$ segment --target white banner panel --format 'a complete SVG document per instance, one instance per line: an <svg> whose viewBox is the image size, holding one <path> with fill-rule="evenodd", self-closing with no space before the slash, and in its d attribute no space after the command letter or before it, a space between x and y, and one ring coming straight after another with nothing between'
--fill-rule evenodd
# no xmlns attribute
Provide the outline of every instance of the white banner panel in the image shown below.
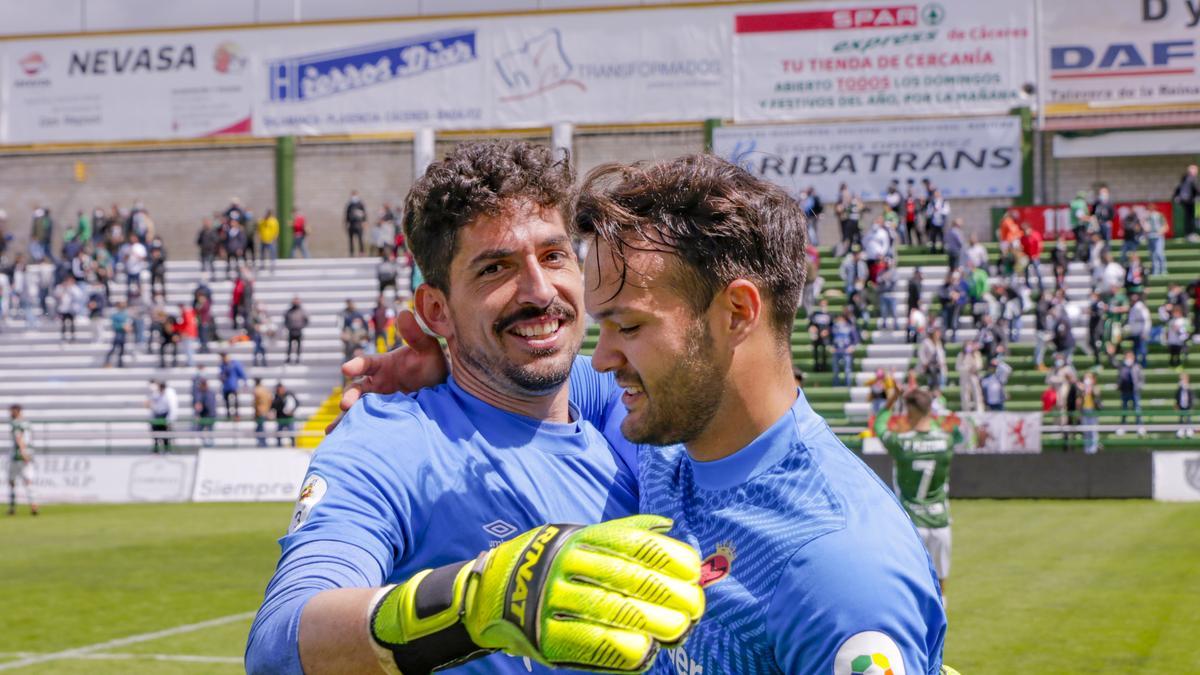
<svg viewBox="0 0 1200 675"><path fill-rule="evenodd" d="M489 124L484 106L485 68L479 28L473 20L427 22L398 22L290 28L259 32L255 50L259 58L254 91L255 135L362 133L428 127L443 129L484 127Z"/></svg>
<svg viewBox="0 0 1200 675"><path fill-rule="evenodd" d="M794 193L811 185L828 202L835 200L841 183L868 199L882 198L890 181L929 178L948 197L1006 197L1020 194L1021 127L1017 116L966 119L867 123L720 127L714 131L713 152Z"/></svg>
<svg viewBox="0 0 1200 675"><path fill-rule="evenodd" d="M982 2L975 0L943 0L928 3L814 2L783 6L748 7L738 10L735 19L735 120L742 122L829 118L998 113L1022 104L1021 89L1035 80L1033 0ZM1046 2L1076 8L1078 4Z"/></svg>
<svg viewBox="0 0 1200 675"><path fill-rule="evenodd" d="M964 442L955 452L967 453L1040 453L1042 449L1041 441L1042 417L1041 412L1020 413L998 412L987 412L983 413L959 413Z"/></svg>
<svg viewBox="0 0 1200 675"><path fill-rule="evenodd" d="M130 456L43 454L35 457L33 475L35 497L39 503L117 503L140 502L185 502L191 497L196 460L194 456ZM7 481L9 459L0 457L0 477ZM18 499L25 501L24 489L18 489Z"/></svg>
<svg viewBox="0 0 1200 675"><path fill-rule="evenodd" d="M1155 500L1170 501L1200 501L1200 452L1170 452L1153 452L1153 495Z"/></svg>
<svg viewBox="0 0 1200 675"><path fill-rule="evenodd" d="M1043 59L1040 80L1048 112L1078 112L1089 108L1102 113L1112 106L1180 103L1200 101L1200 80L1197 76L1197 24L1200 20L1200 8L1194 1L1166 0L1094 0L1084 4L1073 2L1042 2Z"/></svg>
<svg viewBox="0 0 1200 675"><path fill-rule="evenodd" d="M8 143L190 138L250 133L251 101L248 90L250 73L245 32L234 38L223 32L174 33L24 40L3 43L7 57L3 65Z"/></svg>
<svg viewBox="0 0 1200 675"><path fill-rule="evenodd" d="M732 94L731 25L727 12L697 10L662 10L532 16L497 23L488 33L491 52L487 68L497 126L523 126L561 122L580 124L640 121L679 121L729 117Z"/></svg>
<svg viewBox="0 0 1200 675"><path fill-rule="evenodd" d="M196 467L196 476L192 498L195 502L244 502L267 501L291 502L296 500L311 457L308 451L286 449L270 450L200 450Z"/></svg>

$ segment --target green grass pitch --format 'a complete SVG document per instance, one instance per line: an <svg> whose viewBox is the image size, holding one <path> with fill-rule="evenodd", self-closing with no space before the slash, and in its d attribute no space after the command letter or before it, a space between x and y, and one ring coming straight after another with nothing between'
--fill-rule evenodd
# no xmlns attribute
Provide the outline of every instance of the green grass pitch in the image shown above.
<svg viewBox="0 0 1200 675"><path fill-rule="evenodd" d="M24 515L0 520L0 674L237 674L250 619L242 615L254 611L276 559L276 539L289 518L290 505L51 506L37 519ZM967 675L999 673L1050 674L1200 673L1200 506L1144 502L960 501L954 503L954 561L948 590L950 627L945 660ZM149 639L154 633L217 619L217 624ZM13 664L50 655L55 658L12 669ZM122 644L96 647L130 637Z"/></svg>

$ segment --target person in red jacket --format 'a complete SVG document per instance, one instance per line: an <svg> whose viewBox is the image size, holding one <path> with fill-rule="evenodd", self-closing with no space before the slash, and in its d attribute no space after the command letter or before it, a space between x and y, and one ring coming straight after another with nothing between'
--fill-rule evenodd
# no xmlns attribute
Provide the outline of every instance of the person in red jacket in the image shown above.
<svg viewBox="0 0 1200 675"><path fill-rule="evenodd" d="M1024 274L1027 287L1032 287L1030 283L1030 273L1032 270L1036 277L1039 291L1043 291L1043 284L1041 276L1040 263L1043 247L1043 235L1026 223L1023 227L1023 234L1020 239L1021 247L1028 261Z"/></svg>
<svg viewBox="0 0 1200 675"><path fill-rule="evenodd" d="M196 311L185 303L178 303L178 309L179 313L175 320L174 332L179 337L185 352L186 365L190 367L194 366L195 345L199 332Z"/></svg>

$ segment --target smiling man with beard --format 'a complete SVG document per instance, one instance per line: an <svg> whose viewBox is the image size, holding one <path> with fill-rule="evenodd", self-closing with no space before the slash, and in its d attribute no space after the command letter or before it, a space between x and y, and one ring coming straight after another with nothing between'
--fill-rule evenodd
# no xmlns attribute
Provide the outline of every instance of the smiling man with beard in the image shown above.
<svg viewBox="0 0 1200 675"><path fill-rule="evenodd" d="M572 368L582 343L583 280L571 241L571 168L546 148L520 142L466 143L429 168L407 196L405 234L427 281L416 291L415 306L429 328L446 339L454 374L444 385L414 395L365 396L314 454L288 534L281 539L282 556L250 633L245 665L250 673L396 672L412 675L457 665L454 672L499 673L548 672L548 665L621 672L645 669L660 645L679 642L699 617L703 606L696 551L662 535L672 524L665 518L637 516L585 527L544 523L596 523L635 512L638 498L630 459L621 457L579 413L581 405L593 410L610 385L591 368Z"/></svg>
<svg viewBox="0 0 1200 675"><path fill-rule="evenodd" d="M671 534L700 551L707 607L705 616L683 646L660 655L651 672L690 675L705 673L833 675L874 672L902 675L933 675L939 672L947 623L930 559L900 503L867 466L845 447L797 388L792 371L790 336L804 281L805 226L799 206L780 189L717 157L698 155L660 162L599 167L585 179L575 210L580 233L593 239L585 266L586 310L598 321L601 335L590 364L578 359L575 371L592 367L616 376L610 396L619 398L627 414L609 414L605 404L585 404L580 412L611 429L618 419L621 433L638 448L640 511L672 518ZM347 365L376 375L366 389L419 385L403 375L405 359L439 359L434 350L418 349Z"/></svg>

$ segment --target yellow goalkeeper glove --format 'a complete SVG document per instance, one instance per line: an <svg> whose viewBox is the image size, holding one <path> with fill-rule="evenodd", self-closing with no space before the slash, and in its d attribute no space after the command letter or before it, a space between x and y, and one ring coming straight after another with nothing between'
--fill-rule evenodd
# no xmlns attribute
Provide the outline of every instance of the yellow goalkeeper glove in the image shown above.
<svg viewBox="0 0 1200 675"><path fill-rule="evenodd" d="M659 516L639 515L589 526L547 525L531 530L480 555L476 560L423 571L403 583L384 590L373 605L369 624L375 641L386 649L403 675L423 673L460 663L497 650L530 658L550 667L570 667L606 672L642 672L649 667L660 646L680 643L702 615L705 597L699 583L700 560L694 549L665 535L673 521Z"/></svg>

